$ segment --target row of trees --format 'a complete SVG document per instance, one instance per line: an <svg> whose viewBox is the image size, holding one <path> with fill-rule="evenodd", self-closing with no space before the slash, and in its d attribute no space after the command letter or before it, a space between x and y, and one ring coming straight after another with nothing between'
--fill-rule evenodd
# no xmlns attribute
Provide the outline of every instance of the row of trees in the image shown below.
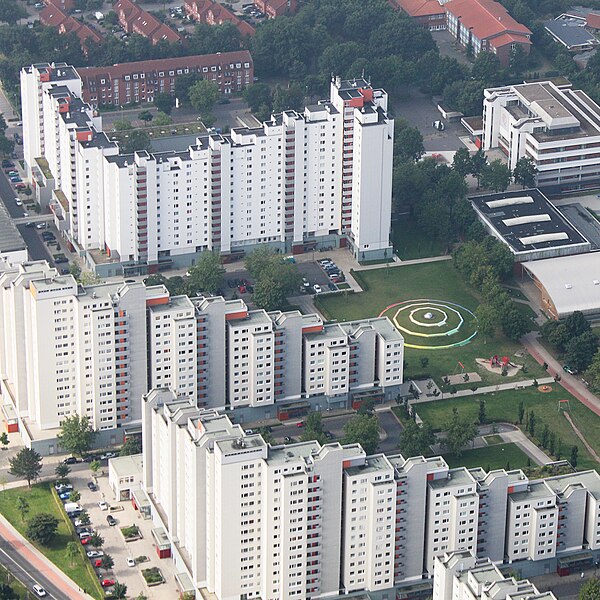
<svg viewBox="0 0 600 600"><path fill-rule="evenodd" d="M599 345L598 336L593 332L589 323L580 311L576 311L562 322L550 320L543 324L540 330L541 336L552 345L569 365L579 371L584 371L590 367L596 357Z"/></svg>

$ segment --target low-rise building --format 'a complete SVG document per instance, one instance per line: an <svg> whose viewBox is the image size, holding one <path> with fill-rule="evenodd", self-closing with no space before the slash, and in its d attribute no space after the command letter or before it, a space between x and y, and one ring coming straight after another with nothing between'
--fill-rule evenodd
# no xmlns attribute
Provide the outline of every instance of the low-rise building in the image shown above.
<svg viewBox="0 0 600 600"><path fill-rule="evenodd" d="M104 67L88 67L76 68L82 82L82 97L84 101L95 107L106 105L121 106L133 103L153 102L156 94L163 93L175 94L175 86L178 77L192 73L217 84L221 93L229 94L241 91L253 82L254 73L252 58L248 50L223 53L120 63Z"/></svg>
<svg viewBox="0 0 600 600"><path fill-rule="evenodd" d="M255 33L255 29L252 25L235 14L230 10L221 4L212 0L185 0L184 5L185 10L189 18L212 26L227 23L233 24L238 30L242 36L253 36Z"/></svg>
<svg viewBox="0 0 600 600"><path fill-rule="evenodd" d="M161 41L174 42L180 42L182 38L178 33L160 21L150 13L142 9L132 0L118 0L112 8L117 14L120 24L127 33L135 33L147 38L155 45Z"/></svg>
<svg viewBox="0 0 600 600"><path fill-rule="evenodd" d="M583 19L563 14L555 19L544 21L544 28L551 37L571 52L582 52L593 49L600 43L596 37L587 29L585 19Z"/></svg>
<svg viewBox="0 0 600 600"><path fill-rule="evenodd" d="M75 0L44 0L46 5L52 5L60 9L61 11L69 13L74 9L76 5Z"/></svg>
<svg viewBox="0 0 600 600"><path fill-rule="evenodd" d="M443 3L438 0L389 0L389 3L393 8L401 10L413 19L416 23L430 31L444 30L447 28L446 13Z"/></svg>
<svg viewBox="0 0 600 600"><path fill-rule="evenodd" d="M104 40L103 36L86 24L63 12L59 7L59 3L48 3L40 12L40 21L45 25L58 29L59 33L63 35L74 33L79 38L83 52L87 55L90 43L97 44L101 44Z"/></svg>
<svg viewBox="0 0 600 600"><path fill-rule="evenodd" d="M3 202L0 202L0 261L5 261L7 265L14 266L19 264L28 260L28 253L27 246L20 232L14 223Z"/></svg>
<svg viewBox="0 0 600 600"><path fill-rule="evenodd" d="M122 501L131 500L135 491L139 489L142 481L143 465L142 454L135 454L137 455L121 456L110 459L108 465L108 477L109 485L116 501Z"/></svg>
<svg viewBox="0 0 600 600"><path fill-rule="evenodd" d="M513 169L520 158L529 157L537 167L536 185L558 192L598 187L600 176L600 107L584 91L572 89L571 83L558 85L550 81L543 81L488 89L484 91L483 122L484 127L483 144L484 151L497 148L507 155L509 168Z"/></svg>
<svg viewBox="0 0 600 600"><path fill-rule="evenodd" d="M525 26L515 20L501 3L492 0L450 0L443 4L447 17L447 28L451 35L465 48L475 56L482 52L490 52L496 55L503 66L509 66L511 57L518 47L526 55L530 52L532 32Z"/></svg>
<svg viewBox="0 0 600 600"><path fill-rule="evenodd" d="M275 18L280 16L291 15L297 11L297 0L254 0L254 4L259 10L270 18Z"/></svg>

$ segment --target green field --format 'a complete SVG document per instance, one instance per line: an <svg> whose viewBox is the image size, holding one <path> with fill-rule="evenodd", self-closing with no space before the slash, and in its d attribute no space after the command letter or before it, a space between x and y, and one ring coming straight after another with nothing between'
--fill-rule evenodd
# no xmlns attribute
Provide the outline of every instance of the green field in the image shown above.
<svg viewBox="0 0 600 600"><path fill-rule="evenodd" d="M566 420L557 410L558 399L570 399L570 413L573 420L592 447L600 448L600 418L557 385L555 385L551 393L542 393L531 387L522 390L494 392L490 394L415 404L418 415L437 429L441 429L451 416L454 406L458 409L460 415L476 421L478 417L479 399L484 398L486 403L486 416L489 422L516 422L518 415L518 405L522 399L526 411L534 410L536 418L536 433L541 432L545 423L562 441L561 458L569 458L571 445L579 446L579 470L590 468L598 469L600 467L589 454ZM497 445L489 449L495 451Z"/></svg>
<svg viewBox="0 0 600 600"><path fill-rule="evenodd" d="M462 467L470 468L481 467L486 470L506 468L514 469L527 467L528 461L527 455L514 443L506 443L488 447L478 448L464 451L459 458L453 455L442 455L451 468Z"/></svg>
<svg viewBox="0 0 600 600"><path fill-rule="evenodd" d="M66 555L66 545L74 539L66 515L58 505L52 494L49 483L34 484L31 489L26 487L0 491L0 513L24 536L26 526L16 508L17 497L22 496L29 502L29 513L25 519L42 512L51 513L59 519L58 533L50 546L34 544L39 550L78 585L96 598L103 598L98 581L92 578L90 570L89 561L81 554L75 564L71 564Z"/></svg>
<svg viewBox="0 0 600 600"><path fill-rule="evenodd" d="M425 234L410 215L401 215L392 225L392 243L396 254L403 260L408 260L443 255L446 249L444 243Z"/></svg>
<svg viewBox="0 0 600 600"><path fill-rule="evenodd" d="M359 284L365 284L368 290L361 293L349 295L325 296L318 299L317 306L327 319L342 321L377 316L388 306L399 301L424 299L454 302L474 311L480 302L474 293L464 282L450 260L439 262L354 272ZM479 385L503 383L511 380L496 373L492 373L476 365L475 358L488 358L494 354L511 356L513 361L527 366L528 372L525 377L515 376L520 379L542 377L546 374L539 365L528 356L524 358L515 358L515 352L521 349L520 345L499 334L495 338L484 340L478 335L466 346L440 350L422 350L407 348L405 355L406 362L405 379L427 374L435 378L439 386L443 376L460 371L459 361L471 372L478 372L483 380ZM420 366L423 357L429 358L427 368Z"/></svg>

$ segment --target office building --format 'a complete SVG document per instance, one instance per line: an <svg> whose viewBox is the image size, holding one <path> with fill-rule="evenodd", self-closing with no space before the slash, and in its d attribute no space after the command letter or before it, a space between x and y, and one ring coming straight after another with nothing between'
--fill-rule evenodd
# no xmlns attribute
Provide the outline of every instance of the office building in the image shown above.
<svg viewBox="0 0 600 600"><path fill-rule="evenodd" d="M548 187L557 192L597 187L600 177L600 108L584 91L572 89L571 84L557 85L550 81L486 89L484 93L483 116L483 150L498 148L507 156L509 167L513 170L520 158L529 157L537 167L536 183L537 187Z"/></svg>
<svg viewBox="0 0 600 600"><path fill-rule="evenodd" d="M492 563L505 563L537 575L555 569L562 556L591 564L600 551L599 511L600 477L594 470L530 481L521 470L450 469L441 457L366 456L361 446L304 442L272 447L256 433L247 434L220 412L198 408L194 402L165 388L151 390L143 401L143 487L157 533L178 568L177 582L187 582L182 591L196 590L199 598L212 594L218 600L238 598L316 598L363 592L378 598L390 597L395 586L411 585L435 576L436 599L525 598L515 592L539 593L532 585L499 575ZM492 586L504 595L481 595L488 576ZM460 596L447 596L457 585L463 589ZM491 551L488 563L475 560ZM550 600L553 596L539 595L539 600Z"/></svg>
<svg viewBox="0 0 600 600"><path fill-rule="evenodd" d="M101 130L101 119L82 99L82 81L71 66L42 64L21 70L25 165L56 216L58 227L80 255L102 276L154 272L160 268L189 266L202 251L213 250L225 255L241 255L264 243L286 252L312 251L320 245L348 246L359 261L392 256L390 242L393 120L387 118L387 94L362 80L344 81L336 77L331 84L331 99L305 108L304 112L285 111L255 128L233 128L228 135L216 133L199 136L187 150L125 155Z"/></svg>

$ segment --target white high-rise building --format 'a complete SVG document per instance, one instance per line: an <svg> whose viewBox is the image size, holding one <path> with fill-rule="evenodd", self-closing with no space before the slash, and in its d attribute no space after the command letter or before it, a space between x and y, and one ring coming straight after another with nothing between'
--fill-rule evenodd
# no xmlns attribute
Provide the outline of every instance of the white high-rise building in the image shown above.
<svg viewBox="0 0 600 600"><path fill-rule="evenodd" d="M393 141L393 121L387 117L387 94L362 79L344 81L338 78L332 81L330 99L305 108L304 112L284 111L255 128L233 128L229 134L213 133L199 136L187 149L150 153L143 151L127 155L102 132L101 118L81 98L81 80L74 69L66 65L35 64L21 71L23 101L24 153L28 172L35 180L39 202L49 204L55 214L58 227L101 276L151 272L162 266L188 266L205 250L216 250L225 255L242 253L264 243L294 254L329 246L349 244L355 256L362 260L390 257L391 193Z"/></svg>
<svg viewBox="0 0 600 600"><path fill-rule="evenodd" d="M214 593L216 600L232 600L240 597L269 599L334 597L355 592L377 593L376 598L388 597L394 586L410 585L435 576L434 597L438 599L482 600L527 597L551 600L553 596L540 594L527 582L517 582L500 574L492 563L511 563L533 575L556 569L557 557L584 556L590 566L600 553L597 499L600 495L600 476L594 470L529 481L522 471L450 469L441 457L366 456L360 446L307 442L276 446L268 445L259 434L248 434L218 411L199 409L194 402L164 388L151 390L143 399L143 492L147 494L158 537L164 539L180 573L185 573L200 598ZM485 557L485 547L494 547L496 560L483 564L473 557ZM497 587L483 585L495 581Z"/></svg>

